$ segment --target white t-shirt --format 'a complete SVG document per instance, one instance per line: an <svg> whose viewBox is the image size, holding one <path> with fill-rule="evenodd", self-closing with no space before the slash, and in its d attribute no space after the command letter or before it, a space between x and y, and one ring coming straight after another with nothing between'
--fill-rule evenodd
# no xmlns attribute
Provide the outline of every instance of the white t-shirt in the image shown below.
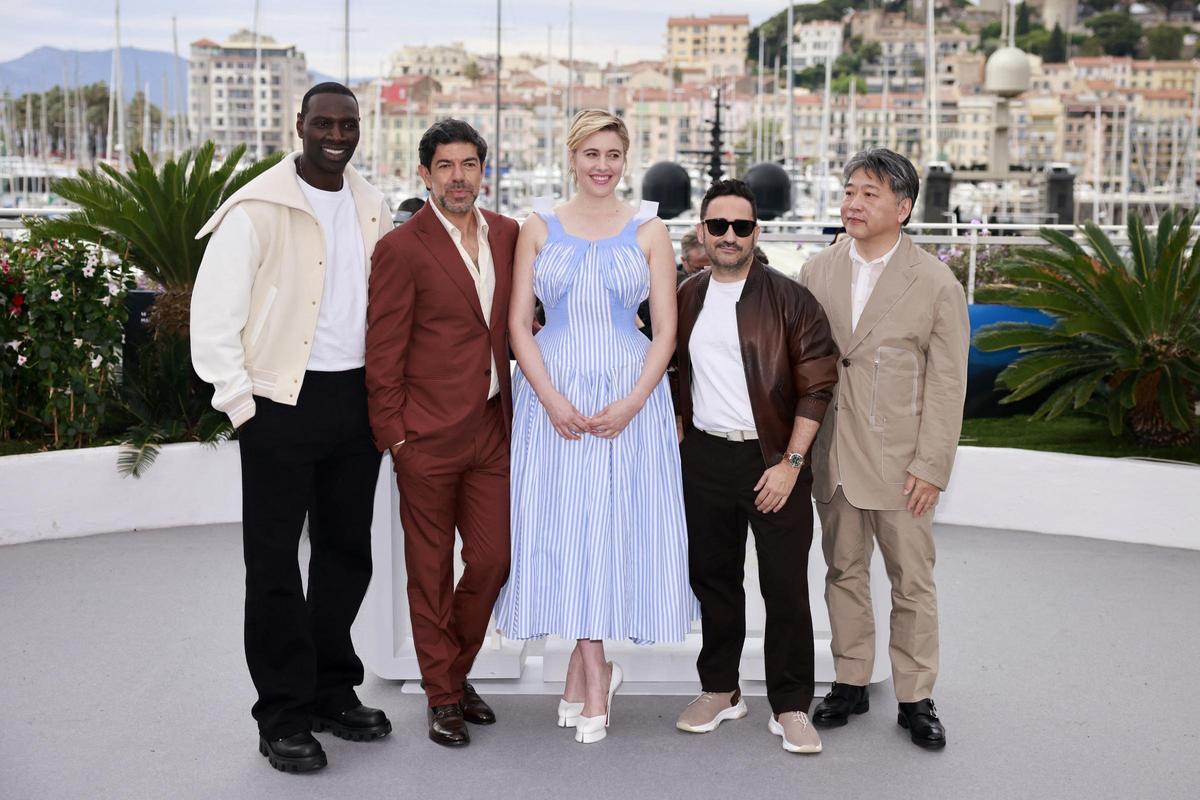
<svg viewBox="0 0 1200 800"><path fill-rule="evenodd" d="M319 190L297 177L298 183L315 214L323 232L326 247L325 276L321 303L307 368L314 371L344 371L364 366L367 293L364 242L352 194L346 182L338 192Z"/></svg>
<svg viewBox="0 0 1200 800"><path fill-rule="evenodd" d="M756 430L746 381L736 317L736 305L744 288L745 280L725 284L710 278L705 300L689 340L689 349L692 372L693 423L699 429L720 432Z"/></svg>

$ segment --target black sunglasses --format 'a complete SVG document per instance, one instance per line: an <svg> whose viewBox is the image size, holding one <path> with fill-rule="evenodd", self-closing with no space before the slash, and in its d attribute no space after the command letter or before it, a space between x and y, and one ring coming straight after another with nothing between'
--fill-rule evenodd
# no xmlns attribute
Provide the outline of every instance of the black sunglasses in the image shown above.
<svg viewBox="0 0 1200 800"><path fill-rule="evenodd" d="M755 229L757 224L755 220L740 219L736 220L729 220L722 218L713 218L702 221L710 235L719 237L724 235L731 226L736 236L742 238L750 236Z"/></svg>

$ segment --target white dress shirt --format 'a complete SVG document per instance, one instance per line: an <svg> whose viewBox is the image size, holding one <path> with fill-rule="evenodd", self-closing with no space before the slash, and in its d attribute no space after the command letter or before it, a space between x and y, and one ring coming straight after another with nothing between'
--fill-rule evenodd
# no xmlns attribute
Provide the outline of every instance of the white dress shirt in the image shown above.
<svg viewBox="0 0 1200 800"><path fill-rule="evenodd" d="M488 225L478 207L472 207L477 225L478 265L473 261L462 242L462 231L445 217L434 201L430 200L434 213L446 229L457 249L470 276L475 284L485 322L490 326L490 318L495 288L495 274L493 261L488 240ZM499 393L499 382L494 352L491 356L490 384L487 397L491 399Z"/></svg>
<svg viewBox="0 0 1200 800"><path fill-rule="evenodd" d="M856 328L861 315L878 281L880 275L898 248L903 235L901 233L892 247L880 257L868 262L858 253L856 241L852 241L849 250L852 266L851 297L852 319L852 330Z"/></svg>

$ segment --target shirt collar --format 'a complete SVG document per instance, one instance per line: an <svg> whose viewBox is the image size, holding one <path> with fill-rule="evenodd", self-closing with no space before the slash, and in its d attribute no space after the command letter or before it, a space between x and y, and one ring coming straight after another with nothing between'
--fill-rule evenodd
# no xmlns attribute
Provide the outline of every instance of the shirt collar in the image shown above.
<svg viewBox="0 0 1200 800"><path fill-rule="evenodd" d="M902 231L898 236L895 244L885 253L881 256L869 262L859 254L855 240L851 239L850 252L850 256L852 261L864 266L868 266L877 264L882 267L886 267L892 257L898 249L903 237Z"/></svg>
<svg viewBox="0 0 1200 800"><path fill-rule="evenodd" d="M431 199L428 202L432 208L437 218L445 228L454 241L459 241L462 235L460 229L450 221L441 211L436 202ZM486 239L489 231L488 224L477 206L473 205L472 209L475 215L478 230L480 237Z"/></svg>

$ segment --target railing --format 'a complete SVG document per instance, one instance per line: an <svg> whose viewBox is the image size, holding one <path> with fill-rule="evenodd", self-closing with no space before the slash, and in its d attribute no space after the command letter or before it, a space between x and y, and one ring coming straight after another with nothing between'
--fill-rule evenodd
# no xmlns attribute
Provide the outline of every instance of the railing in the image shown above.
<svg viewBox="0 0 1200 800"><path fill-rule="evenodd" d="M918 245L955 246L963 248L969 258L965 286L968 302L974 301L977 265L980 249L995 246L1043 245L1045 241L1037 234L1042 229L1062 231L1081 243L1085 242L1081 225L1059 224L972 222L925 222L911 221L905 228ZM761 222L760 242L794 243L803 260L833 241L833 236L821 231L842 226L839 219L821 221L774 220ZM24 228L23 218L60 215L71 211L68 207L43 208L0 208L0 235L15 235ZM678 218L665 221L673 240L678 242L682 235L700 222L697 218ZM1123 225L1098 225L1119 249L1128 245L1127 227ZM1200 221L1192 230L1193 242L1200 236Z"/></svg>

